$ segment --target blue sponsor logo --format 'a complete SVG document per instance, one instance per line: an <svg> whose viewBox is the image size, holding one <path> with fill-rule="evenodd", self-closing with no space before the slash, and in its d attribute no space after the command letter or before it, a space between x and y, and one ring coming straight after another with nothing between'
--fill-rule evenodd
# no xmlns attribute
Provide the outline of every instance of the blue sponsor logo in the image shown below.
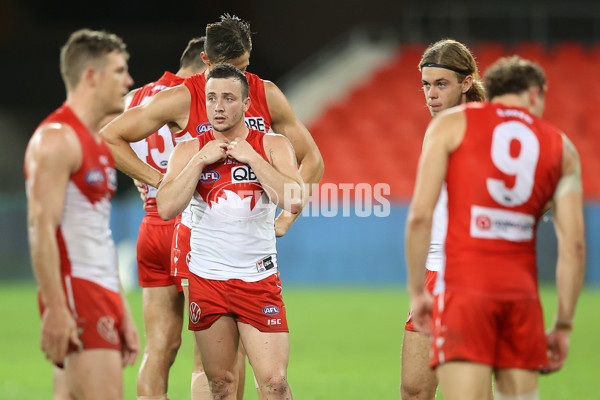
<svg viewBox="0 0 600 400"><path fill-rule="evenodd" d="M201 135L203 134L213 128L212 127L212 126L208 121L197 126L196 131Z"/></svg>
<svg viewBox="0 0 600 400"><path fill-rule="evenodd" d="M206 184L215 182L220 179L220 175L217 171L211 170L207 170L209 171L204 171L201 173L201 177L200 179L201 183Z"/></svg>
<svg viewBox="0 0 600 400"><path fill-rule="evenodd" d="M89 184L93 186L100 186L104 183L105 179L104 174L101 169L97 168L92 168L86 173L85 177L85 181Z"/></svg>
<svg viewBox="0 0 600 400"><path fill-rule="evenodd" d="M279 312L280 311L278 307L274 305L268 305L270 306L265 306L262 311L264 314L269 315L277 315Z"/></svg>

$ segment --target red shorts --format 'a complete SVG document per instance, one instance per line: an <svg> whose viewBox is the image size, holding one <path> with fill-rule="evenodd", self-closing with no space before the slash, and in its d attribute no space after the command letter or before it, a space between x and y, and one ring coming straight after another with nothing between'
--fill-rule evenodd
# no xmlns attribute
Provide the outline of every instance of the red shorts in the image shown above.
<svg viewBox="0 0 600 400"><path fill-rule="evenodd" d="M179 222L180 218L178 216L178 221L175 226L171 241L171 248L170 253L171 257L170 262L170 274L175 277L184 278L188 278L190 274L189 271L190 248L191 228L188 227Z"/></svg>
<svg viewBox="0 0 600 400"><path fill-rule="evenodd" d="M514 299L500 299L464 291L452 291L436 296L433 314L433 333L431 366L435 368L439 364L455 360L464 360L483 364L502 369L511 368L537 370L548 364L546 339L541 305L538 297Z"/></svg>
<svg viewBox="0 0 600 400"><path fill-rule="evenodd" d="M249 324L263 332L289 332L287 324L286 313L281 294L281 283L279 279L279 272L257 282L247 282L236 279L224 281L210 280L199 277L192 273L189 278L189 330L196 331L207 329L220 317L225 314L231 314L237 321Z"/></svg>
<svg viewBox="0 0 600 400"><path fill-rule="evenodd" d="M158 224L153 218L145 217L140 226L137 244L138 282L141 287L162 287L174 285L181 291L181 283L179 278L171 276L170 272L171 250L171 242L174 230L174 220L166 222L161 220Z"/></svg>
<svg viewBox="0 0 600 400"><path fill-rule="evenodd" d="M432 293L434 288L438 273L437 271L426 270L425 288L430 292L428 293ZM405 330L415 332L417 332L412 322L411 315L412 311L409 311L408 317L405 326Z"/></svg>
<svg viewBox="0 0 600 400"><path fill-rule="evenodd" d="M62 278L68 305L76 322L82 346L81 350L96 349L108 349L121 350L121 345L123 310L121 295L88 280L67 276ZM38 302L40 310L40 315L43 315L45 307L42 303L41 297L38 293ZM78 351L77 347L71 345L68 350L69 353Z"/></svg>

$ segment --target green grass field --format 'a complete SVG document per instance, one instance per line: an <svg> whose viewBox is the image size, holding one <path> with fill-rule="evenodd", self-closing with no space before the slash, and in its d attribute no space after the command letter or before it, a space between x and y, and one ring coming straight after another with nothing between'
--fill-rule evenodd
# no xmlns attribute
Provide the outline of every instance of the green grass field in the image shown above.
<svg viewBox="0 0 600 400"><path fill-rule="evenodd" d="M399 399L400 361L403 326L408 306L408 295L398 288L308 288L294 287L283 290L289 319L291 347L289 379L295 398L303 400L348 399L373 400ZM51 365L45 359L39 348L40 323L37 309L35 289L32 285L0 283L0 399L51 399ZM571 352L566 365L560 372L540 378L540 398L545 400L558 399L599 399L600 393L596 385L600 376L597 360L598 352L596 340L600 330L598 308L600 304L600 290L586 289L580 300L575 327L571 340ZM172 400L189 399L189 385L192 362L191 334L186 330L184 334L184 342L170 376L169 396ZM135 399L136 377L139 360L137 365L124 371L125 399ZM547 321L551 320L555 307L554 287L542 290L543 300ZM129 300L141 333L141 290L129 294ZM246 383L246 400L257 399L250 373Z"/></svg>

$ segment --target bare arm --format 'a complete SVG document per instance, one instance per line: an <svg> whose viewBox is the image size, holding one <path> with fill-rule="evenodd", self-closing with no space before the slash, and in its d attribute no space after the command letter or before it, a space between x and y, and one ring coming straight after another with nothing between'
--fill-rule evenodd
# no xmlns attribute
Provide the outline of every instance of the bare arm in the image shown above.
<svg viewBox="0 0 600 400"><path fill-rule="evenodd" d="M294 152L289 142L285 137L277 135L266 135L263 139L264 147L270 161L269 163L244 140L230 142L226 155L250 166L264 189L273 203L282 209L294 214L301 212L302 198L302 179L298 170Z"/></svg>
<svg viewBox="0 0 600 400"><path fill-rule="evenodd" d="M191 200L204 167L211 164L226 158L225 149L226 143L215 140L208 142L199 152L199 143L197 139L180 142L175 148L169 159L167 170L164 179L157 192L156 200L159 215L164 220L168 220L176 216L184 210Z"/></svg>
<svg viewBox="0 0 600 400"><path fill-rule="evenodd" d="M162 91L155 95L148 103L129 109L102 129L101 133L110 148L115 160L115 164L117 168L134 179L158 188L159 183L163 176L159 171L139 159L129 144L146 138L166 124L173 130L179 131L186 126L188 120L191 97L188 89L183 85Z"/></svg>
<svg viewBox="0 0 600 400"><path fill-rule="evenodd" d="M63 288L60 271L60 257L56 234L62 215L67 187L71 173L79 168L82 157L81 148L73 131L67 126L55 123L42 126L32 137L25 156L25 166L27 171L28 215L28 228L32 265L45 309L42 320L42 330L41 345L46 357L56 363L62 362L66 354L69 342L79 345L75 322L69 310Z"/></svg>
<svg viewBox="0 0 600 400"><path fill-rule="evenodd" d="M324 171L324 163L320 152L314 140L305 126L298 119L294 113L292 108L285 96L277 86L271 82L265 81L265 89L268 105L272 118L272 127L274 132L284 135L290 140L296 155L297 160L300 164L300 174L305 185L303 203L303 207L308 201L314 188L321 178ZM299 215L283 211L278 217L276 223L276 231L278 236L282 236L293 223Z"/></svg>
<svg viewBox="0 0 600 400"><path fill-rule="evenodd" d="M432 306L432 299L425 287L426 260L430 242L434 208L437 201L446 175L449 155L456 148L464 133L465 125L465 118L462 112L455 112L447 115L440 115L431 122L426 134L418 168L415 188L408 214L406 228L405 248L408 273L408 291L411 297L411 307L414 324L419 330L428 333L430 329Z"/></svg>
<svg viewBox="0 0 600 400"><path fill-rule="evenodd" d="M548 334L548 344L550 352L550 361L549 372L555 371L561 368L568 355L570 326L573 320L577 301L583 285L585 274L586 248L583 208L583 197L581 185L579 158L575 148L567 138L563 136L564 147L563 156L563 175L557 187L554 198L554 218L555 228L558 240L558 256L556 274L558 297L558 304L555 319L555 324Z"/></svg>

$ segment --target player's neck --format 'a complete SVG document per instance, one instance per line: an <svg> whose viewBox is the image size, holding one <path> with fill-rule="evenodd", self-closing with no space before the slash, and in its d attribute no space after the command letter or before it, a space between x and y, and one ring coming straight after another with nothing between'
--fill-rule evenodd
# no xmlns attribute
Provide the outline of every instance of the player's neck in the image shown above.
<svg viewBox="0 0 600 400"><path fill-rule="evenodd" d="M101 128L101 125L104 119L108 114L100 107L96 105L93 96L89 96L82 93L74 92L67 95L66 103L77 117L94 136L98 136Z"/></svg>
<svg viewBox="0 0 600 400"><path fill-rule="evenodd" d="M490 100L491 103L497 104L501 104L502 106L509 107L523 108L529 110L530 110L530 105L527 100L527 96L522 94L512 94L511 93L497 96Z"/></svg>
<svg viewBox="0 0 600 400"><path fill-rule="evenodd" d="M237 125L226 131L214 131L214 135L216 139L223 139L229 142L238 139L246 139L249 133L249 129L246 127L245 122Z"/></svg>

